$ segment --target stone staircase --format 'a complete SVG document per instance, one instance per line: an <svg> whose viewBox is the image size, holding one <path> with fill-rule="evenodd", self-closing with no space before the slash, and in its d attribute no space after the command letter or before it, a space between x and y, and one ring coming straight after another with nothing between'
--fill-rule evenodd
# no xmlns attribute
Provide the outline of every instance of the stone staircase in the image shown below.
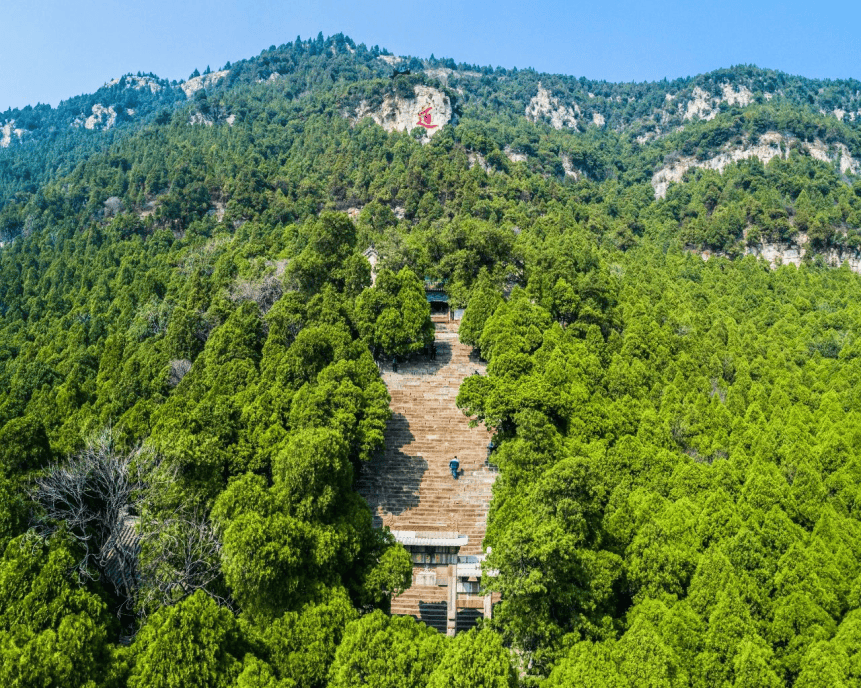
<svg viewBox="0 0 861 688"><path fill-rule="evenodd" d="M435 315L436 359L425 357L399 364L398 372L394 372L390 363L384 365L382 375L391 396L392 419L387 426L385 451L367 463L358 481L358 490L370 504L377 526L385 525L394 530L455 532L469 537L469 543L460 549L460 556L481 554L492 487L496 474L486 461L490 433L481 426L470 428L468 420L456 406L456 396L464 378L477 372L484 374L485 368L471 349L457 340L458 323ZM415 585L392 602L392 613L413 615L436 628L440 609L445 609L447 597L446 587ZM458 612L458 628L474 624L479 615L473 608ZM452 478L448 464L455 455L459 458L461 471L458 481ZM416 566L414 574L422 569Z"/></svg>

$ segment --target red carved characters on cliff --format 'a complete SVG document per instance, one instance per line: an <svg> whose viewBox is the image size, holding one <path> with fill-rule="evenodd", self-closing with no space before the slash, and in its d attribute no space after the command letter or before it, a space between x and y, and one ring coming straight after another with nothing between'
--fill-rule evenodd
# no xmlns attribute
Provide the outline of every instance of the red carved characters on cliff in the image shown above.
<svg viewBox="0 0 861 688"><path fill-rule="evenodd" d="M428 106L422 110L418 113L419 119L417 123L418 126L421 126L427 129L431 129L437 127L437 124L432 124L432 116L430 112L432 110L432 106Z"/></svg>

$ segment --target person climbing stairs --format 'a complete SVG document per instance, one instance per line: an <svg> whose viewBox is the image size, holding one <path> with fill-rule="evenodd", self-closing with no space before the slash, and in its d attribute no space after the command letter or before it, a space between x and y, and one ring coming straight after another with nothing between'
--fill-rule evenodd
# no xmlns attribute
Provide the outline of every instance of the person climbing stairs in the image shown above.
<svg viewBox="0 0 861 688"><path fill-rule="evenodd" d="M388 365L382 365L382 375L391 396L392 417L385 432L385 450L366 464L358 481L358 491L370 505L376 526L388 526L394 531L448 532L468 536L468 543L458 553L463 559L473 559L481 554L495 472L487 463L487 446L492 436L483 426L470 427L469 420L455 404L461 382L478 369L483 374L485 368L471 348L457 340L458 323L434 316L436 331L434 344L437 355L398 361L397 373ZM438 585L415 585L393 600L392 613L432 618L433 605L447 602L446 588ZM417 563L414 567L414 580L426 567ZM467 593L463 603L479 606L480 600L471 600Z"/></svg>

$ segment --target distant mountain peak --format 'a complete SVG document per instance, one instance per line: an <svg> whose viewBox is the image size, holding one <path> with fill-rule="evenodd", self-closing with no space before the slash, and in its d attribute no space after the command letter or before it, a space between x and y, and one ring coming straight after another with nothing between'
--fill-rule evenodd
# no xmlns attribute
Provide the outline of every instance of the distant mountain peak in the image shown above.
<svg viewBox="0 0 861 688"><path fill-rule="evenodd" d="M209 88L219 83L222 79L226 77L230 70L219 70L221 71L212 72L194 77L181 84L181 88L189 99L198 91L205 88Z"/></svg>
<svg viewBox="0 0 861 688"><path fill-rule="evenodd" d="M105 89L113 86L118 85L122 82L126 88L132 88L136 90L143 90L148 89L153 94L163 89L163 84L159 83L158 79L152 76L139 76L131 74L126 74L121 77L110 80L104 84Z"/></svg>

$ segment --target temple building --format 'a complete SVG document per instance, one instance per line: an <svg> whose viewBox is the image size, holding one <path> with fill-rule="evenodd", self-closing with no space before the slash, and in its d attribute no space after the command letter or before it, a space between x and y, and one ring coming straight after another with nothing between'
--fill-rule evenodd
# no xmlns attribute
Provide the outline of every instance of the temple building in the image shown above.
<svg viewBox="0 0 861 688"><path fill-rule="evenodd" d="M475 615L490 619L492 614L492 599L490 594L482 594L481 584L483 555L460 555L461 548L469 544L468 536L455 533L442 532L392 531L397 541L407 549L413 562L413 584L411 590L420 595L423 588L428 599L444 598L446 603L434 610L429 604L423 612L425 622L450 635L455 635L459 624L469 623L468 610L475 610ZM494 571L486 571L485 575L494 576Z"/></svg>
<svg viewBox="0 0 861 688"><path fill-rule="evenodd" d="M445 290L445 280L432 280L425 278L424 285L427 300L430 304L431 308L431 315L450 315L449 297Z"/></svg>

